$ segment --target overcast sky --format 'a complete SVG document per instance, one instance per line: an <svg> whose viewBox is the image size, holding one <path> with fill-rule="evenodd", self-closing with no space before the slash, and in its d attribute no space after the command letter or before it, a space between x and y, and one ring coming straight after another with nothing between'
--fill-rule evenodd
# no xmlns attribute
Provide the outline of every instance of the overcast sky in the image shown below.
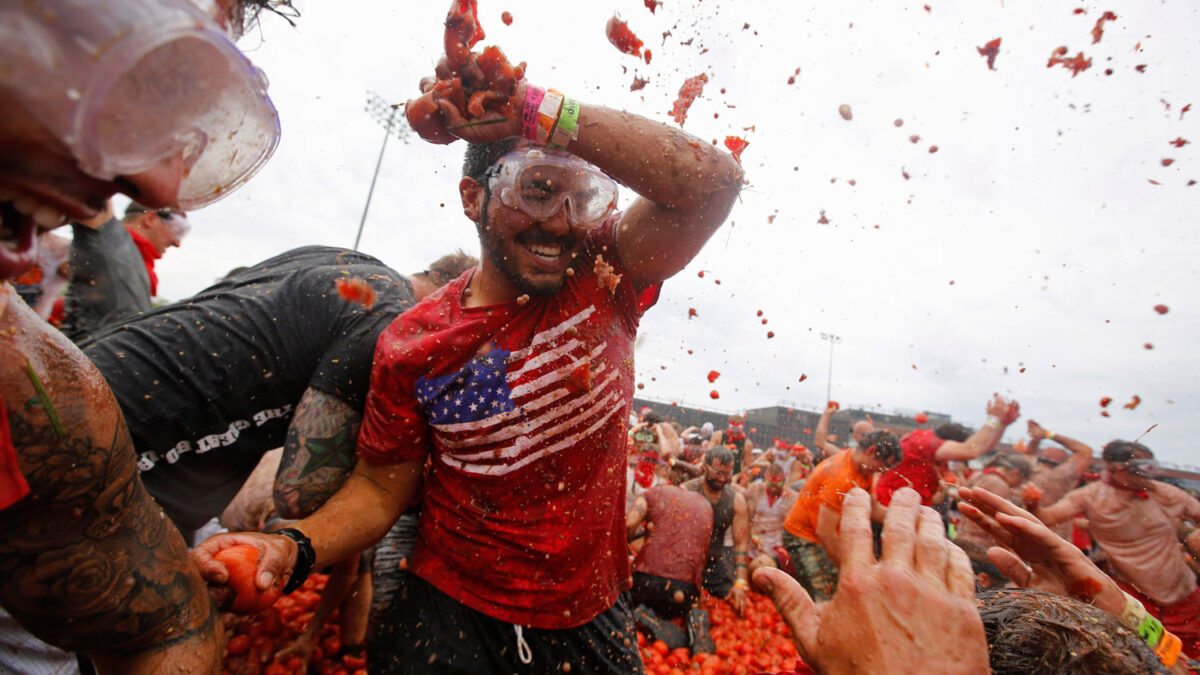
<svg viewBox="0 0 1200 675"><path fill-rule="evenodd" d="M833 355L833 397L844 406L941 412L977 426L992 391L1020 399L1024 418L1005 438L1017 441L1027 418L1095 445L1155 429L1142 439L1164 459L1200 465L1190 437L1200 404L1196 235L1198 110L1182 113L1200 95L1192 68L1200 61L1200 4L1186 0L1070 4L1028 0L911 3L666 0L653 15L640 0L577 3L479 0L487 44L498 44L513 61L527 61L529 80L591 103L629 110L664 122L684 79L705 72L710 80L683 128L707 141L737 134L750 142L742 157L749 181L728 222L687 269L665 285L660 303L645 316L637 359L641 396L728 411L779 404L818 408L825 400L830 349L821 332L841 336ZM258 177L224 201L192 215L193 233L159 263L160 294L173 300L195 293L232 268L305 244L352 246L384 131L363 109L369 89L396 103L412 97L440 55L447 2L296 2L302 14L294 29L274 16L239 43L268 75L284 129L279 149ZM390 140L360 248L408 274L455 247L478 253L473 227L461 214L456 187L462 148ZM603 28L619 12L654 54L649 65L610 46ZM1046 62L1059 45L1093 60L1079 76ZM994 71L976 49L1000 37ZM1116 13L1096 45L1090 32L1104 11ZM635 74L650 80L642 91L630 92ZM1112 397L1108 419L1101 416L1100 398ZM1134 411L1123 407L1136 394L1143 400Z"/></svg>

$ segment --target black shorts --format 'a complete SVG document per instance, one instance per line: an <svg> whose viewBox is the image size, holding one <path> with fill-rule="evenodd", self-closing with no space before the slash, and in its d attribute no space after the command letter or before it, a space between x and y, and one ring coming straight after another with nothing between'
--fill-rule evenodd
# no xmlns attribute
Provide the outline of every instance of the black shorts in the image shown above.
<svg viewBox="0 0 1200 675"><path fill-rule="evenodd" d="M704 570L702 583L705 590L719 598L726 598L732 589L736 575L736 566L732 547L722 546L719 552L710 551L706 566Z"/></svg>
<svg viewBox="0 0 1200 675"><path fill-rule="evenodd" d="M383 617L368 650L368 671L373 674L520 675L550 675L564 672L563 664L570 664L570 673L604 673L641 674L643 670L627 593L621 594L615 604L588 623L574 628L557 630L522 627L491 617L459 603L416 575L405 572L390 608ZM519 638L528 648L529 663L524 662L518 651Z"/></svg>
<svg viewBox="0 0 1200 675"><path fill-rule="evenodd" d="M632 573L633 584L630 593L631 600L634 605L644 605L654 610L657 615L664 618L684 617L691 608L699 601L700 591L691 583L639 572ZM682 602L677 598L676 593L682 591Z"/></svg>

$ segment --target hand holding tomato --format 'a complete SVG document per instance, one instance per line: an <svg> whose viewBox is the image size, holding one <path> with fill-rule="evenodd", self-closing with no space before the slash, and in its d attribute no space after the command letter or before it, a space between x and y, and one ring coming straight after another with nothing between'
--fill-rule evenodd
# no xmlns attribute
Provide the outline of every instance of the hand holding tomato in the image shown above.
<svg viewBox="0 0 1200 675"><path fill-rule="evenodd" d="M772 567L755 570L755 581L771 598L793 632L802 658L820 673L908 673L916 662L929 672L989 672L987 641L974 600L974 577L967 554L947 541L941 519L932 509L920 506L918 493L907 487L895 492L884 523L883 556L875 560L870 522L870 496L856 487L844 499L837 546L841 563L838 589L830 601L816 606L801 586L788 574Z"/></svg>
<svg viewBox="0 0 1200 675"><path fill-rule="evenodd" d="M297 546L292 540L284 536L255 533L229 533L212 536L192 550L192 558L202 576L211 586L227 588L226 593L231 592L240 597L243 591L251 598L275 589L277 595L289 577L297 559ZM256 559L247 564L242 562L226 563L219 557L225 549L246 546L256 552Z"/></svg>
<svg viewBox="0 0 1200 675"><path fill-rule="evenodd" d="M235 595L230 609L237 613L256 613L273 605L280 595L281 586L279 582L260 592L255 585L255 580L260 553L257 547L246 544L240 544L219 550L213 557L217 561L224 565L228 571L228 584L233 590Z"/></svg>
<svg viewBox="0 0 1200 675"><path fill-rule="evenodd" d="M825 411L824 411L826 415L831 415L840 409L839 402L830 400L827 404Z"/></svg>

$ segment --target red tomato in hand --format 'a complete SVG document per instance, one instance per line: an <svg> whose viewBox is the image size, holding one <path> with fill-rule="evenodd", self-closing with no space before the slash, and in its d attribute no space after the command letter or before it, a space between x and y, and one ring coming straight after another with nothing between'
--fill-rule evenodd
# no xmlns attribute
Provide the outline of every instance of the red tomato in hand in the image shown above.
<svg viewBox="0 0 1200 675"><path fill-rule="evenodd" d="M235 598L231 608L236 613L255 613L271 607L280 596L279 584L261 593L256 586L257 566L259 551L255 546L240 544L223 549L214 556L215 560L224 564L229 573L227 584L235 593Z"/></svg>

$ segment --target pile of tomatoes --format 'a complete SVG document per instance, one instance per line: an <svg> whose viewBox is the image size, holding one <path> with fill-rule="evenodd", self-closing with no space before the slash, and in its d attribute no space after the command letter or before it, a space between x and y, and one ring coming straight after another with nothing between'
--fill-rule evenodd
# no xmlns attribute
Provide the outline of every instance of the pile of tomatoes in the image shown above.
<svg viewBox="0 0 1200 675"><path fill-rule="evenodd" d="M324 627L309 663L303 663L298 656L283 660L275 660L275 654L293 643L307 628L325 585L328 576L314 573L295 591L278 599L272 607L250 616L238 619L228 631L231 636L227 644L223 662L224 675L278 675L307 673L310 663L321 675L367 675L365 659L349 656L338 657L341 645L337 612Z"/></svg>
<svg viewBox="0 0 1200 675"><path fill-rule="evenodd" d="M691 654L687 648L670 649L665 642L657 640L649 641L639 630L637 638L647 675L756 675L760 673L812 673L799 658L790 630L767 597L751 592L745 613L740 617L729 602L706 595L700 604L708 611L710 620L710 635L716 646L715 654Z"/></svg>
<svg viewBox="0 0 1200 675"><path fill-rule="evenodd" d="M768 597L751 592L744 615L739 616L729 602L705 595L701 605L710 615L710 635L716 646L715 654L692 654L685 648L671 650L663 641L649 640L639 630L637 639L647 675L756 675L760 673L812 673L799 658L789 630ZM281 598L269 609L238 620L231 628L223 664L225 675L278 675L306 673L309 665L323 675L367 675L365 660L350 656L337 657L341 647L337 614L324 627L309 663L302 663L298 657L277 661L274 654L292 644L308 626L327 580L325 575L313 573L300 589Z"/></svg>

